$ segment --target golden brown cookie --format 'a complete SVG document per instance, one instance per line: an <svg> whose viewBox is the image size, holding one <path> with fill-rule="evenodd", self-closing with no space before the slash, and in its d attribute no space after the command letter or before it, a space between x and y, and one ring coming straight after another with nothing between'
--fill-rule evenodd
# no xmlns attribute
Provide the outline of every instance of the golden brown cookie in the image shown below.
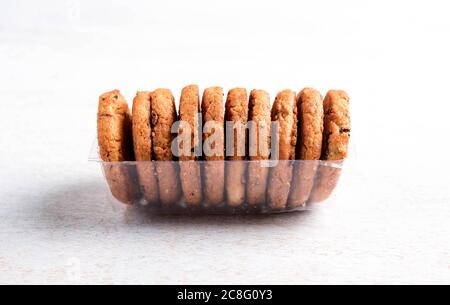
<svg viewBox="0 0 450 305"><path fill-rule="evenodd" d="M225 138L224 131L224 116L223 89L220 87L212 87L205 90L202 99L203 129L203 153L206 159L204 170L204 199L208 205L218 205L224 202L224 176L225 172L224 163L224 142Z"/></svg>
<svg viewBox="0 0 450 305"><path fill-rule="evenodd" d="M346 92L339 90L330 90L326 96L324 102L324 132L321 159L327 161L340 161L346 159L348 152L348 145L350 137L350 124L349 101L349 97ZM309 201L312 203L323 201L329 197L337 185L341 171L339 167L331 165L323 164L319 168L313 190Z"/></svg>
<svg viewBox="0 0 450 305"><path fill-rule="evenodd" d="M177 113L174 98L170 90L166 89L156 89L151 95L151 106L152 112L151 116L152 140L153 151L156 162L157 175L158 179L160 201L165 205L171 205L177 203L181 195L181 191L178 179L178 174L176 166L173 162L174 158L172 150L172 142L174 138L174 134L172 134L172 127L177 119Z"/></svg>
<svg viewBox="0 0 450 305"><path fill-rule="evenodd" d="M226 134L226 143L230 143L226 146L227 152L227 160L237 162L227 162L226 171L226 186L227 202L229 206L236 207L245 203L246 181L246 164L242 161L246 160L247 144L247 137L248 105L248 99L247 90L243 88L234 88L228 92L225 108Z"/></svg>
<svg viewBox="0 0 450 305"><path fill-rule="evenodd" d="M272 110L272 121L278 122L277 133L271 132L275 136L278 147L272 147L272 155L275 148L275 155L278 155L279 163L271 169L268 191L267 192L267 199L269 207L273 209L282 209L286 207L290 190L293 169L292 162L287 161L294 160L297 140L297 117L296 94L290 90L284 90L277 95Z"/></svg>
<svg viewBox="0 0 450 305"><path fill-rule="evenodd" d="M200 124L199 120L200 106L199 89L197 85L191 85L182 89L180 103L180 111L179 116L180 126L178 131L179 135L178 134L180 153L180 172L184 201L189 206L197 206L201 204L202 200L202 194L201 171L196 152L200 144L199 131ZM186 136L191 143L183 143ZM189 128L184 128L184 124Z"/></svg>
<svg viewBox="0 0 450 305"><path fill-rule="evenodd" d="M141 188L141 192L148 203L155 204L159 202L159 194L158 183L154 164L151 162L152 158L151 129L150 119L151 117L151 92L137 92L133 102L132 120L133 140L135 156L137 163L137 171Z"/></svg>
<svg viewBox="0 0 450 305"><path fill-rule="evenodd" d="M115 198L124 203L130 204L139 199L140 195L138 187L138 183L136 175L132 167L119 163L125 161L134 161L132 138L132 125L130 112L127 103L119 90L114 90L100 96L97 117L97 123L98 141L101 159L105 162L104 167L104 172L112 193Z"/></svg>
<svg viewBox="0 0 450 305"><path fill-rule="evenodd" d="M330 90L328 93L324 101L324 110L325 114L324 125L324 134L322 150L322 160L342 160L346 159L348 152L348 145L350 137L350 125L349 102L349 98L346 92L339 90Z"/></svg>
<svg viewBox="0 0 450 305"><path fill-rule="evenodd" d="M266 201L267 180L269 172L269 168L263 163L269 159L271 143L271 125L270 96L266 91L260 90L252 90L250 94L249 109L249 155L251 161L248 167L248 176L246 198L247 203L251 207L259 206L263 205Z"/></svg>
<svg viewBox="0 0 450 305"><path fill-rule="evenodd" d="M298 126L297 160L303 160L296 162L294 169L294 174L289 201L289 206L295 208L301 207L305 206L311 192L314 183L314 179L317 169L318 163L314 160L320 160L322 148L323 120L323 98L317 90L310 88L306 88L297 96L298 115L299 119Z"/></svg>

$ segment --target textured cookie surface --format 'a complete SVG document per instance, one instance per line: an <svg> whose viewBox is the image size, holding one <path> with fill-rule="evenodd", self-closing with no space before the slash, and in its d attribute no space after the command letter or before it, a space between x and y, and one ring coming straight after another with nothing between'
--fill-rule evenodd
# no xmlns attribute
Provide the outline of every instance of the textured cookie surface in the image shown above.
<svg viewBox="0 0 450 305"><path fill-rule="evenodd" d="M174 134L172 134L172 125L176 122L177 118L176 108L174 98L170 90L166 89L156 89L151 96L151 106L152 110L151 117L152 139L152 143L154 156L157 161L172 161L174 157L172 150L172 142L174 138Z"/></svg>
<svg viewBox="0 0 450 305"><path fill-rule="evenodd" d="M210 128L204 127L203 139L208 145L203 145L208 149L204 150L206 161L219 161L224 160L224 114L223 93L223 89L219 87L212 87L205 90L202 99L202 107L203 121L204 125L208 125ZM206 150L210 150L209 154Z"/></svg>
<svg viewBox="0 0 450 305"><path fill-rule="evenodd" d="M147 162L137 162L137 171L142 192L148 203L154 204L159 201L159 192L154 163L150 162L152 159L151 123L150 125L151 111L151 92L137 92L133 102L132 120L133 142L136 161L149 161Z"/></svg>
<svg viewBox="0 0 450 305"><path fill-rule="evenodd" d="M180 150L180 161L198 160L198 156L196 156L196 150L200 144L199 133L199 126L201 122L199 122L200 104L199 89L197 85L189 85L182 89L180 101L179 121L187 124L189 128L188 130L183 130L183 126L180 126L178 133L183 136L179 139ZM184 136L189 137L190 143L184 143L182 140ZM183 154L184 151L189 154ZM189 147L184 147L186 145Z"/></svg>
<svg viewBox="0 0 450 305"><path fill-rule="evenodd" d="M181 190L178 178L178 169L173 162L168 162L174 160L172 149L172 142L174 138L174 134L172 134L172 125L177 121L177 116L174 98L170 90L166 89L156 89L151 95L151 106L152 112L151 116L152 140L153 151L155 160L160 161L156 163L157 174L159 187L159 194L161 203L168 205L175 204L178 200L181 194Z"/></svg>
<svg viewBox="0 0 450 305"><path fill-rule="evenodd" d="M246 159L247 143L246 129L248 118L248 97L246 89L240 88L236 88L229 91L226 102L225 109L225 120L227 125L226 129L227 147L227 160L236 162L228 162L226 168L226 185L227 201L228 205L235 207L244 204L245 200L246 170L246 164L242 161Z"/></svg>
<svg viewBox="0 0 450 305"><path fill-rule="evenodd" d="M319 160L321 156L324 113L323 108L323 99L321 95L317 90L310 88L305 88L299 95L297 99L298 106L299 128L298 158L301 160Z"/></svg>
<svg viewBox="0 0 450 305"><path fill-rule="evenodd" d="M205 188L204 197L209 205L216 205L221 204L224 200L224 185L225 181L224 154L224 114L223 91L222 87L212 87L205 90L202 99L202 109L204 130L203 134L204 146L204 151L205 160L211 162L206 162L204 169L204 180Z"/></svg>
<svg viewBox="0 0 450 305"><path fill-rule="evenodd" d="M269 168L263 164L264 160L268 160L270 155L270 133L271 121L270 98L269 94L265 91L261 90L252 90L250 94L249 107L249 153L251 162L248 167L248 178L246 195L248 206L259 206L265 203L266 199L267 181L269 172Z"/></svg>
<svg viewBox="0 0 450 305"><path fill-rule="evenodd" d="M324 123L324 133L322 157L323 160L342 160L346 158L348 153L348 145L350 137L350 126L349 103L349 98L346 92L339 90L330 90L326 96L324 102L324 110L325 114Z"/></svg>
<svg viewBox="0 0 450 305"><path fill-rule="evenodd" d="M273 209L281 209L285 208L288 200L291 185L293 166L288 160L294 160L297 140L297 116L296 93L290 90L284 90L277 95L272 110L272 121L279 123L277 133L271 132L275 136L278 143L278 159L280 160L277 166L273 167L271 170L267 195L268 206ZM272 146L272 154L274 148Z"/></svg>
<svg viewBox="0 0 450 305"><path fill-rule="evenodd" d="M124 203L130 204L139 199L138 183L133 169L129 167L115 162L132 161L134 160L132 137L132 126L131 117L128 105L118 89L107 93L100 95L97 118L97 127L99 150L101 159L105 162L114 162L104 165L104 172L112 193L115 198Z"/></svg>
<svg viewBox="0 0 450 305"><path fill-rule="evenodd" d="M225 121L232 126L227 126L227 135L227 139L229 142L233 142L233 146L227 147L227 160L246 160L246 148L247 144L246 133L246 126L248 119L248 97L246 89L240 88L236 88L229 91L226 102L225 109Z"/></svg>
<svg viewBox="0 0 450 305"><path fill-rule="evenodd" d="M278 123L278 131L275 136L277 136L279 160L295 160L297 137L297 109L295 92L288 90L284 90L278 94L274 103L272 110L272 121Z"/></svg>
<svg viewBox="0 0 450 305"><path fill-rule="evenodd" d="M249 150L250 160L268 160L270 155L271 142L271 120L270 97L266 91L262 90L252 90L250 95L249 106L249 121L252 125L249 138Z"/></svg>
<svg viewBox="0 0 450 305"><path fill-rule="evenodd" d="M180 172L184 201L188 205L192 205L197 206L201 204L202 200L202 194L201 171L200 166L197 162L196 150L200 143L199 138L199 119L200 107L199 88L195 85L186 86L182 91L180 101L180 109L179 120L183 124L187 124L189 128L187 130L180 124L179 133L180 159ZM182 141L187 137L190 139L190 146ZM185 150L189 154L184 154ZM188 147L184 147L184 145L188 145Z"/></svg>
<svg viewBox="0 0 450 305"><path fill-rule="evenodd" d="M295 165L293 178L289 200L289 206L294 208L306 205L313 186L318 163L312 160L319 160L321 156L322 146L323 122L323 99L321 95L317 90L310 88L306 88L297 96L298 114L299 119L298 126L297 160L303 161L297 161Z"/></svg>
<svg viewBox="0 0 450 305"><path fill-rule="evenodd" d="M127 103L119 90L115 90L104 94L99 98L99 105L97 118L98 138L101 159L106 162L113 162L130 161L134 160L131 136L131 115Z"/></svg>

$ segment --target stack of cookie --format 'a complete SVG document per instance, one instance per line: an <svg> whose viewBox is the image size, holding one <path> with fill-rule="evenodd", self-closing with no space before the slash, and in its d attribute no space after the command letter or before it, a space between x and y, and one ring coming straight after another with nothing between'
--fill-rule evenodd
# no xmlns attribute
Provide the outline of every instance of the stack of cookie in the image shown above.
<svg viewBox="0 0 450 305"><path fill-rule="evenodd" d="M178 115L172 91L165 89L158 89L152 92L138 92L134 100L131 114L125 99L117 89L100 96L98 115L98 140L101 158L104 162L104 171L112 193L119 201L129 204L140 201L154 206L211 209L224 207L233 209L281 211L303 208L306 204L326 200L336 186L340 171L340 167L326 163L346 159L350 134L349 97L344 91L336 90L329 91L324 100L318 91L307 87L298 94L289 89L278 93L271 110L269 94L263 90L252 90L249 96L245 88L236 88L229 91L225 101L222 87L206 88L201 99L198 86L190 85L182 89Z"/></svg>

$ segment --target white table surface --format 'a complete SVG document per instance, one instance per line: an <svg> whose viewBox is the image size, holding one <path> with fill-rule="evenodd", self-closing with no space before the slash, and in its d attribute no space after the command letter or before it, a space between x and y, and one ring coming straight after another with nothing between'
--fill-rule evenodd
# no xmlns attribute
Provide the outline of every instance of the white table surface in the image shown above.
<svg viewBox="0 0 450 305"><path fill-rule="evenodd" d="M388 1L365 3L358 1L315 1L309 5L286 1L249 3L235 1L161 4L146 4L140 1L41 1L38 8L35 0L0 3L0 272L0 283L67 283L234 284L389 283L450 283L450 205L448 151L449 122L448 75L450 60L448 1L408 1L408 7ZM109 204L98 164L88 162L87 158L95 133L97 98L102 92L119 87L130 101L136 90L170 87L178 97L182 86L193 82L202 86L220 85L227 89L236 86L268 89L272 96L285 86L298 90L305 86L315 86L324 93L331 88L345 88L352 97L353 134L352 152L334 201L313 212L261 217L181 217L143 216Z"/></svg>

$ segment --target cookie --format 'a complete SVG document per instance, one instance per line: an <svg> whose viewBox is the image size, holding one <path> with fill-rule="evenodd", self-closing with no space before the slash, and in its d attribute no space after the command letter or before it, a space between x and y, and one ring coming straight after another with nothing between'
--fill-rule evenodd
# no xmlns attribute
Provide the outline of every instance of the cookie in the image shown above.
<svg viewBox="0 0 450 305"><path fill-rule="evenodd" d="M250 94L249 107L249 158L252 162L249 163L248 172L246 198L247 204L251 207L262 206L266 201L267 180L269 172L269 168L263 163L268 160L270 156L271 138L271 123L270 96L266 91L260 90L252 90Z"/></svg>
<svg viewBox="0 0 450 305"><path fill-rule="evenodd" d="M224 202L224 183L225 179L224 156L224 142L225 138L224 131L224 118L223 89L220 87L212 87L205 90L203 95L202 102L203 128L203 152L206 161L204 167L204 199L208 205L218 205Z"/></svg>
<svg viewBox="0 0 450 305"><path fill-rule="evenodd" d="M347 157L351 127L350 129L349 97L346 92L339 90L330 90L326 96L324 102L324 131L321 158L321 160L328 161L333 161L329 164L322 164L319 168L314 187L309 201L312 203L324 201L331 195L337 184L341 173L341 169L333 163L337 162L337 165Z"/></svg>
<svg viewBox="0 0 450 305"><path fill-rule="evenodd" d="M349 102L349 98L346 92L339 90L329 91L324 101L324 110L325 114L324 123L324 134L322 150L322 160L342 160L346 159L348 152L348 145L350 137L350 125Z"/></svg>
<svg viewBox="0 0 450 305"><path fill-rule="evenodd" d="M101 159L105 162L103 166L104 172L112 194L115 198L124 203L130 204L139 199L140 194L136 175L132 167L119 163L125 161L134 161L132 138L132 126L131 115L127 103L119 90L114 90L100 96L97 117L97 126L99 150Z"/></svg>
<svg viewBox="0 0 450 305"><path fill-rule="evenodd" d="M164 205L170 205L174 204L179 200L181 193L180 184L178 180L178 171L175 164L170 161L174 161L174 156L172 150L172 144L174 137L172 133L172 127L177 119L177 113L174 98L170 90L166 89L156 89L151 95L151 110L152 108L151 118L152 138L151 136L153 152L156 162L157 175L158 179L160 201Z"/></svg>
<svg viewBox="0 0 450 305"><path fill-rule="evenodd" d="M246 184L246 164L242 161L246 160L247 140L248 102L247 90L242 88L236 88L229 91L226 102L225 109L226 132L227 154L227 160L226 173L226 187L227 203L229 206L236 207L244 204L245 200Z"/></svg>
<svg viewBox="0 0 450 305"><path fill-rule="evenodd" d="M310 88L306 88L297 96L297 104L299 121L297 151L296 159L301 161L297 161L294 168L294 173L289 202L289 206L293 208L304 207L310 195L314 183L314 179L317 169L318 163L314 160L320 160L322 148L323 120L323 98L317 90Z"/></svg>
<svg viewBox="0 0 450 305"><path fill-rule="evenodd" d="M272 121L278 123L277 132L272 132L278 147L272 147L272 152L280 160L276 166L271 169L268 189L267 194L267 199L269 207L277 210L285 208L288 200L290 190L293 168L292 162L286 162L289 160L294 160L295 156L297 139L297 117L296 94L290 90L284 90L277 95L272 110Z"/></svg>
<svg viewBox="0 0 450 305"><path fill-rule="evenodd" d="M133 142L136 161L142 161L137 163L137 170L141 191L146 201L151 204L156 204L159 200L159 194L158 183L154 164L151 162L152 158L151 123L150 125L151 111L151 92L137 92L133 102L132 119Z"/></svg>
<svg viewBox="0 0 450 305"><path fill-rule="evenodd" d="M200 124L199 120L200 106L199 89L197 85L191 85L182 89L180 101L180 109L179 118L180 124L187 124L185 129L183 125L180 125L178 131L178 142L180 153L179 157L180 161L180 170L181 184L183 192L184 202L189 206L199 206L202 201L202 193L201 170L196 153L200 143L199 132ZM187 137L188 142L184 143L185 138Z"/></svg>

